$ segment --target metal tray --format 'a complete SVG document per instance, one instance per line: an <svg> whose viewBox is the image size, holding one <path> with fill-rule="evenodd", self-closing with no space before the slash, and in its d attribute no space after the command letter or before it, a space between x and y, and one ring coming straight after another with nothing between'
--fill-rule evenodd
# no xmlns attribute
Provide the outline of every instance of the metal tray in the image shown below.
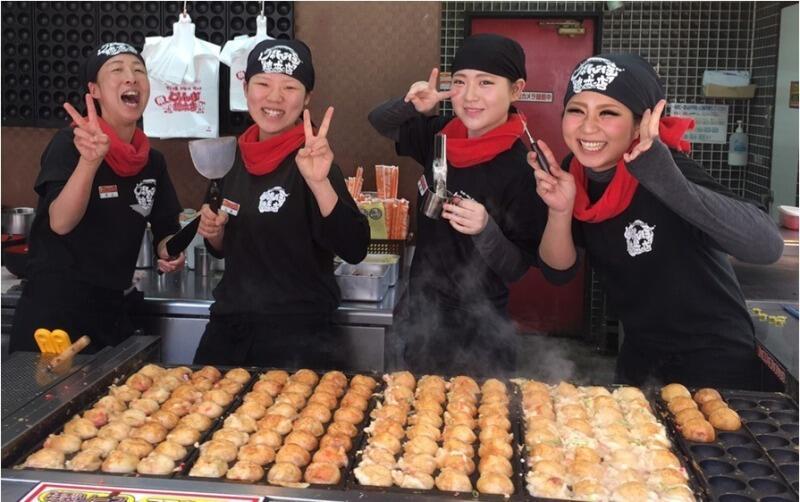
<svg viewBox="0 0 800 502"><path fill-rule="evenodd" d="M389 288L389 265L367 264L363 263L355 265L343 263L335 269L335 278L340 290L342 299L350 301L370 301L377 302L382 300Z"/></svg>

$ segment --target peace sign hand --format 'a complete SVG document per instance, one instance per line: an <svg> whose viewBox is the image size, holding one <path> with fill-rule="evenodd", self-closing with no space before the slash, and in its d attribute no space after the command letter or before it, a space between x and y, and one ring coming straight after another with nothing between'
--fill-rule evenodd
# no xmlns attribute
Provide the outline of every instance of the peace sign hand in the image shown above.
<svg viewBox="0 0 800 502"><path fill-rule="evenodd" d="M93 100L90 94L86 93L85 97L87 109L87 118L82 117L74 107L66 101L63 106L74 122L76 126L73 130L74 134L74 143L82 158L89 163L99 166L108 151L110 147L110 141L107 135L101 129Z"/></svg>
<svg viewBox="0 0 800 502"><path fill-rule="evenodd" d="M307 182L312 183L326 180L334 158L333 153L326 138L334 110L334 107L328 107L319 130L315 136L311 123L310 112L306 109L303 114L305 137L305 146L298 151L295 160L301 174Z"/></svg>
<svg viewBox="0 0 800 502"><path fill-rule="evenodd" d="M661 99L652 110L649 109L645 111L640 121L639 134L639 143L634 147L630 153L623 154L623 159L626 163L630 163L640 155L649 150L654 141L658 140L659 136L659 128L661 117L666 105L666 100Z"/></svg>
<svg viewBox="0 0 800 502"><path fill-rule="evenodd" d="M412 84L404 99L405 102L410 102L414 105L416 110L421 113L427 113L433 110L439 102L452 96L455 92L452 88L448 91L438 92L438 82L439 72L438 68L433 68L428 81L419 81Z"/></svg>

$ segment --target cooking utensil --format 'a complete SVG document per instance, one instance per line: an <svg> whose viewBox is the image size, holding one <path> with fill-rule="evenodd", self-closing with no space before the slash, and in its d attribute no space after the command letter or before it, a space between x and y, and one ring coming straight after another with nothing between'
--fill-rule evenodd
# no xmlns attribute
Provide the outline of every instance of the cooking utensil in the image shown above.
<svg viewBox="0 0 800 502"><path fill-rule="evenodd" d="M87 346L91 341L88 336L84 335L62 352L51 360L48 364L46 368L48 371L52 371L69 359L73 357Z"/></svg>
<svg viewBox="0 0 800 502"><path fill-rule="evenodd" d="M535 139L530 132L527 123L527 119L521 112L520 114L523 124L523 129L529 139L530 145L531 150L535 152L537 157L537 161L540 167L548 174L550 174L550 167L548 162L545 156L537 144Z"/></svg>
<svg viewBox="0 0 800 502"><path fill-rule="evenodd" d="M218 180L223 178L231 169L235 160L236 148L236 137L225 137L195 140L188 142L191 159L197 171L203 176L211 181L209 192L209 206L215 213L219 210L221 199ZM179 231L167 242L166 246L170 259L174 259L189 246L197 231L200 217L198 216Z"/></svg>
<svg viewBox="0 0 800 502"><path fill-rule="evenodd" d="M148 224L144 231L139 253L136 264L136 269L147 269L152 268L154 262L153 255L153 250L152 233Z"/></svg>
<svg viewBox="0 0 800 502"><path fill-rule="evenodd" d="M44 328L39 328L34 333L34 338L41 352L47 354L57 354L61 353L70 347L71 341L68 334L64 331L60 329L56 329L52 331Z"/></svg>
<svg viewBox="0 0 800 502"><path fill-rule="evenodd" d="M2 233L13 234L20 234L27 237L30 231L35 215L35 209L28 207L16 207L2 210Z"/></svg>

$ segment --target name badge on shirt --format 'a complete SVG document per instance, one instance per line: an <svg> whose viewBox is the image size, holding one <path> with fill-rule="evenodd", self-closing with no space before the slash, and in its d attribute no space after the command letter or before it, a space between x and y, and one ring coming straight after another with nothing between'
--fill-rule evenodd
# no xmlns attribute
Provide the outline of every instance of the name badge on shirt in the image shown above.
<svg viewBox="0 0 800 502"><path fill-rule="evenodd" d="M225 212L233 216L238 215L240 204L233 202L226 198L222 201L220 209Z"/></svg>
<svg viewBox="0 0 800 502"><path fill-rule="evenodd" d="M99 196L100 200L101 199L117 198L119 196L118 189L117 185L107 185L103 186L98 186Z"/></svg>
<svg viewBox="0 0 800 502"><path fill-rule="evenodd" d="M419 194L422 196L425 194L429 187L428 183L424 175L425 174L423 174L418 181L417 185L418 185Z"/></svg>

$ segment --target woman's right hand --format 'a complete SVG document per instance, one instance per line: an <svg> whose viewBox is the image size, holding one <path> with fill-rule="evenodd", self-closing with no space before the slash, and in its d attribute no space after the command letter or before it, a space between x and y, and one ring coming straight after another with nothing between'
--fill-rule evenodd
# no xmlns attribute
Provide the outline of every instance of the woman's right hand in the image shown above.
<svg viewBox="0 0 800 502"><path fill-rule="evenodd" d="M537 144L548 162L550 169L550 174L543 170L537 161L537 155L533 150L527 154L527 162L533 167L536 180L536 191L551 211L561 214L572 214L576 192L575 180L571 174L561 169L552 152L543 140L538 140Z"/></svg>
<svg viewBox="0 0 800 502"><path fill-rule="evenodd" d="M208 204L203 204L200 213L200 220L198 230L198 234L210 241L216 241L221 238L224 233L224 227L229 218L227 213L225 211L213 212Z"/></svg>
<svg viewBox="0 0 800 502"><path fill-rule="evenodd" d="M93 98L87 93L85 97L87 109L87 117L82 117L74 107L66 101L63 106L74 122L76 126L73 130L74 134L74 143L82 158L89 163L95 166L99 166L110 148L110 139L101 129L95 107Z"/></svg>
<svg viewBox="0 0 800 502"><path fill-rule="evenodd" d="M428 113L434 109L439 102L452 96L455 91L451 90L442 92L438 91L438 82L439 72L438 68L433 68L428 81L419 81L412 84L404 99L405 102L410 102L414 105L416 110L421 113Z"/></svg>

